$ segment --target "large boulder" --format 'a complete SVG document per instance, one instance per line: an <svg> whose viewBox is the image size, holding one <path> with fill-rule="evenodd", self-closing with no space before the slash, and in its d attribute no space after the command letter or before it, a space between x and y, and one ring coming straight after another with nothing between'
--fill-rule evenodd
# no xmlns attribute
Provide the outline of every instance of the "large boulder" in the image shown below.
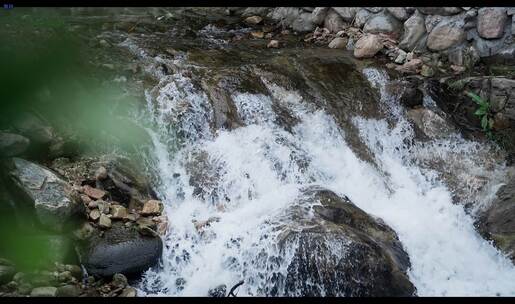
<svg viewBox="0 0 515 304"><path fill-rule="evenodd" d="M417 108L415 109L410 109L407 113L408 118L410 119L419 130L429 138L433 139L438 138L444 138L449 136L456 131L452 124L446 120L436 113L429 109L425 108Z"/></svg>
<svg viewBox="0 0 515 304"><path fill-rule="evenodd" d="M294 250L293 256L287 268L287 273L284 279L284 293L288 296L411 296L417 291L408 278L406 272L410 265L409 257L404 250L395 232L379 219L374 218L357 207L345 197L341 197L331 191L316 186L305 188L296 203L278 221L282 226L282 232L279 236L278 245L283 250Z"/></svg>
<svg viewBox="0 0 515 304"><path fill-rule="evenodd" d="M400 33L402 29L402 23L400 22L388 12L383 12L369 18L365 24L363 28L364 32L377 34L378 33L384 33L389 34L396 37L400 36Z"/></svg>
<svg viewBox="0 0 515 304"><path fill-rule="evenodd" d="M486 239L493 240L494 243L498 248L509 256L513 263L515 263L515 180L515 176L513 173L508 179L507 183L499 189L496 195L497 197L491 204L487 210L479 217L478 224L479 231Z"/></svg>
<svg viewBox="0 0 515 304"><path fill-rule="evenodd" d="M129 276L140 274L158 263L162 253L163 247L162 241L160 237L154 234L144 235L139 232L133 227L128 227L120 222L114 222L112 227L105 231L102 236L98 233L94 233L88 238L79 243L76 248L79 259L86 269L88 274L101 277L108 277L117 273L121 273Z"/></svg>
<svg viewBox="0 0 515 304"><path fill-rule="evenodd" d="M67 224L72 220L82 214L84 210L84 206L77 192L74 191L71 186L50 170L40 165L18 158L13 158L13 169L10 174L15 184L34 205L36 216L40 223L45 227L52 230L60 232L64 230Z"/></svg>
<svg viewBox="0 0 515 304"><path fill-rule="evenodd" d="M30 143L29 139L23 136L16 134L4 132L0 132L0 157L7 157L18 156L26 151Z"/></svg>
<svg viewBox="0 0 515 304"><path fill-rule="evenodd" d="M404 32L400 42L398 46L404 50L409 51L413 50L418 43L424 36L426 34L426 30L424 16L417 12L412 15L409 19L405 21L404 26Z"/></svg>
<svg viewBox="0 0 515 304"><path fill-rule="evenodd" d="M480 36L487 39L499 38L503 36L504 28L508 18L506 11L506 8L496 7L487 7L479 9L477 19L477 29Z"/></svg>
<svg viewBox="0 0 515 304"><path fill-rule="evenodd" d="M381 40L378 35L368 34L360 38L356 43L354 47L354 56L357 58L368 58L372 57L376 54L383 48L383 44Z"/></svg>
<svg viewBox="0 0 515 304"><path fill-rule="evenodd" d="M458 45L465 41L466 37L466 34L464 30L464 20L457 18L448 18L450 19L445 19L438 23L431 31L428 36L427 42L427 46L430 50L437 51L442 51L454 46Z"/></svg>

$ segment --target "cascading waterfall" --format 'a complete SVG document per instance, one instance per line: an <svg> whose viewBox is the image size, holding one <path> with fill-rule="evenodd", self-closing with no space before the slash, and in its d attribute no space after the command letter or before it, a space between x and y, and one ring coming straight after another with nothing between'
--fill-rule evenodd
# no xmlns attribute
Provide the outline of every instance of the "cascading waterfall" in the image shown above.
<svg viewBox="0 0 515 304"><path fill-rule="evenodd" d="M146 94L153 125L148 130L155 144L148 162L158 179L156 189L165 204L170 223L161 266L146 272L139 286L144 295L207 295L209 289L225 283L228 288L244 279L238 295L257 295L284 294L279 278L285 275L296 245L292 242L290 251L280 252L276 244L277 233L275 219L294 202L303 186L320 185L350 199L356 205L368 213L381 218L396 231L411 259L410 279L416 287L418 295L515 295L515 269L511 262L474 231L472 214L467 214L461 204L453 204L451 190L441 181L439 172L421 165L426 159L437 158L445 163L453 163L464 187L473 182L465 178L478 172L487 175L491 181L481 193L472 191L466 199L481 198L485 200L496 188L502 167L488 167L480 162L489 151L489 147L465 140L458 134L424 143L404 144L415 136L401 105L384 91L387 75L376 69L364 69L363 74L381 93L381 107L393 122L393 127L384 120L353 117L361 139L371 151L377 167L358 158L345 141L345 133L330 115L302 98L297 92L286 89L263 77L262 81L269 91L269 95L233 92L232 99L245 126L230 130L210 131L213 113L206 94L192 85L191 79L179 73L167 76L159 75L160 83ZM288 131L276 122L272 103L278 103L300 122ZM345 245L335 243L332 254L345 257ZM279 290L271 291L271 282L277 282Z"/></svg>

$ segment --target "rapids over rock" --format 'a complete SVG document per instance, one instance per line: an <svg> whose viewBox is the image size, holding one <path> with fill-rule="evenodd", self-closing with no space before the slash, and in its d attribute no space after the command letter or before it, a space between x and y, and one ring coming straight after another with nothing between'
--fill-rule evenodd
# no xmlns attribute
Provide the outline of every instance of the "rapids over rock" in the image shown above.
<svg viewBox="0 0 515 304"><path fill-rule="evenodd" d="M417 296L515 295L515 266L474 229L475 214L491 201L503 176L502 154L488 143L465 138L446 118L433 99L424 92L422 110L440 118L436 127L424 122L416 124L409 109L384 88L395 78L383 68L368 61L357 61L340 50L290 47L271 49L254 46L252 40L229 44L227 36L251 31L245 27L226 29L211 24L202 28L192 38L189 32L178 27L164 33L126 35L116 31L104 31L105 37L134 56L146 75L143 84L147 107L134 118L152 137L152 147L142 150L159 199L163 201L170 225L166 235L160 265L145 272L138 286L140 295L161 295L206 296L219 289L224 294L239 281L238 295L289 296Z"/></svg>

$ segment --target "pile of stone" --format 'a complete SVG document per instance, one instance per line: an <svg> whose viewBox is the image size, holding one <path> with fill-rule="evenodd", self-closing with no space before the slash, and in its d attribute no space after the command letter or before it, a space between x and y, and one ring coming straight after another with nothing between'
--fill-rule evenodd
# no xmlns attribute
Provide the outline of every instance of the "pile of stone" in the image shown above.
<svg viewBox="0 0 515 304"><path fill-rule="evenodd" d="M299 33L311 32L306 38L307 42L328 45L332 48L345 48L353 51L356 58L370 58L379 53L385 54L392 62L389 67L407 74L420 74L429 78L438 73L448 73L459 74L471 68L482 58L490 58L507 62L513 62L515 58L515 43L513 39L515 32L515 9L507 7L298 7L248 7L236 12L249 19L262 21L266 18L276 21L284 27L288 27ZM343 38L347 38L346 44Z"/></svg>
<svg viewBox="0 0 515 304"><path fill-rule="evenodd" d="M75 187L80 194L81 199L84 205L87 209L87 213L91 226L106 230L112 227L112 221L120 221L124 222L125 226L131 226L135 225L141 233L147 234L156 232L163 236L166 233L168 226L167 216L163 214L163 205L161 201L152 199L145 202L139 211L135 205L131 210L124 206L120 202L110 201L106 198L107 192L103 190L86 185ZM98 172L106 172L105 167L100 167Z"/></svg>
<svg viewBox="0 0 515 304"><path fill-rule="evenodd" d="M64 264L57 262L53 265L45 269L33 270L29 272L25 272L17 271L15 265L11 261L4 259L0 259L0 297L22 297L26 296L35 297L69 297L106 296L135 297L137 293L136 289L130 286L126 277L122 274L118 273L114 275L108 280L103 279L97 280L92 276L86 276L83 272L80 266L72 264Z"/></svg>
<svg viewBox="0 0 515 304"><path fill-rule="evenodd" d="M56 159L51 165L52 169L21 158L12 158L5 161L13 187L13 193L22 194L28 202L20 200L15 203L26 206L34 206L35 224L41 228L42 236L34 236L55 252L50 261L43 261L36 269L32 269L36 278L41 277L41 273L49 279L37 284L32 281L18 281L11 262L0 265L1 290L5 295L58 296L62 294L72 295L135 296L135 290L115 283L104 283L106 278L124 275L136 276L157 264L161 256L163 244L160 236L166 233L168 225L162 202L155 199L148 189L145 178L121 163L113 161L102 161L96 158ZM67 255L73 255L85 270L84 274L78 265L63 265ZM79 282L87 272L86 282ZM48 269L52 262L56 267ZM96 282L94 286L90 286L92 282Z"/></svg>

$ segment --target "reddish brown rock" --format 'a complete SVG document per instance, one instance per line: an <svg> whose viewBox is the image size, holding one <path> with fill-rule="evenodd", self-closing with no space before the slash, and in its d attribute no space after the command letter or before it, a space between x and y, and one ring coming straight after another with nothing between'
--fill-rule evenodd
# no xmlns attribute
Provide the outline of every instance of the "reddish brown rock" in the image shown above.
<svg viewBox="0 0 515 304"><path fill-rule="evenodd" d="M88 185L86 185L82 188L84 189L84 193L91 198L96 199L102 199L106 194L106 192L100 189L94 188Z"/></svg>
<svg viewBox="0 0 515 304"><path fill-rule="evenodd" d="M159 215L163 209L163 206L161 202L157 200L150 200L145 203L141 212L140 213L140 214L145 215Z"/></svg>

